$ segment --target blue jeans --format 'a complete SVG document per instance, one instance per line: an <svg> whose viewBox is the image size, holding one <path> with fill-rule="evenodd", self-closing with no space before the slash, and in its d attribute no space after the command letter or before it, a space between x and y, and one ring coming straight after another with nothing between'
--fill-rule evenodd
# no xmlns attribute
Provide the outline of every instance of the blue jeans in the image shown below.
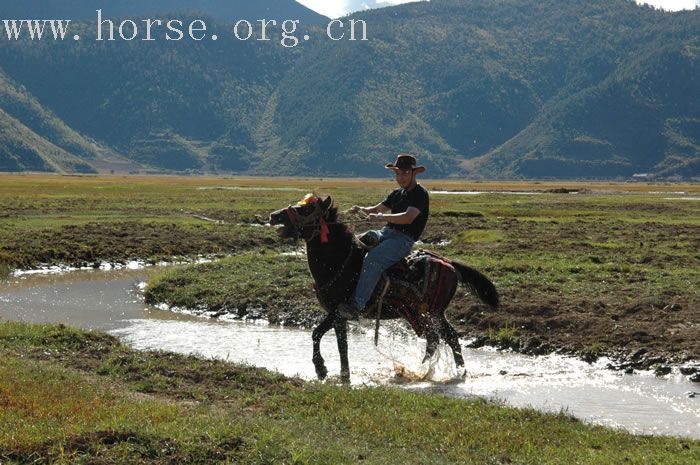
<svg viewBox="0 0 700 465"><path fill-rule="evenodd" d="M379 240L379 244L369 251L365 256L362 269L356 289L351 301L358 309L364 309L374 290L383 272L409 254L415 241L409 236L392 228L385 227L381 230L371 232L377 235Z"/></svg>

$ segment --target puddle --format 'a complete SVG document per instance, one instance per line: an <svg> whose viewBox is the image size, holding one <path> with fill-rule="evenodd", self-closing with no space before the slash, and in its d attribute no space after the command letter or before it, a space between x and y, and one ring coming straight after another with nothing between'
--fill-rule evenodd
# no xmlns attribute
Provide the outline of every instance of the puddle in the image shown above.
<svg viewBox="0 0 700 465"><path fill-rule="evenodd" d="M282 187L266 187L244 186L206 186L202 187L198 187L197 190L232 190L255 191L297 191L302 192L305 190L300 188Z"/></svg>
<svg viewBox="0 0 700 465"><path fill-rule="evenodd" d="M511 191L455 191L435 190L431 190L428 194L447 195L472 195L495 194L518 195L542 195L542 192Z"/></svg>
<svg viewBox="0 0 700 465"><path fill-rule="evenodd" d="M26 270L15 270L10 274L13 278L31 275L64 274L68 272L102 270L100 271L121 270L141 270L147 267L158 266L158 267L185 264L198 264L211 262L214 259L202 256L192 259L188 258L180 261L148 263L142 260L133 260L126 263L112 263L108 262L96 263L91 263L83 267L73 267L62 265L43 266L39 268Z"/></svg>
<svg viewBox="0 0 700 465"><path fill-rule="evenodd" d="M388 384L411 390L465 398L479 396L500 400L510 405L554 412L564 411L589 422L623 428L637 434L660 434L700 438L700 396L692 397L687 394L700 389L677 372L659 379L650 373L628 375L604 369L605 359L591 365L576 359L559 356L534 357L485 349L465 349L466 375L457 370L447 349L443 345L431 363L421 364L425 343L399 324L382 326L378 348L373 345L373 322L365 321L366 327L352 326L349 337L351 371L353 384ZM311 334L309 330L281 328L264 323L218 320L168 311L145 305L142 296L143 283L156 268L101 270L85 270L48 274L22 274L0 283L0 317L15 320L62 323L79 327L103 330L117 336L138 349L159 349L251 364L306 379L315 379L311 356ZM323 340L322 349L331 376L338 376L339 362L334 334L331 330Z"/></svg>
<svg viewBox="0 0 700 465"><path fill-rule="evenodd" d="M451 244L451 240L444 239L437 242L427 243L422 242L424 241L416 241L415 244L416 246L420 247L424 246L429 247L434 246L441 247L445 247Z"/></svg>
<svg viewBox="0 0 700 465"><path fill-rule="evenodd" d="M305 246L301 246L291 251L286 252L282 252L281 251L280 256L285 256L302 257L306 257L307 254Z"/></svg>

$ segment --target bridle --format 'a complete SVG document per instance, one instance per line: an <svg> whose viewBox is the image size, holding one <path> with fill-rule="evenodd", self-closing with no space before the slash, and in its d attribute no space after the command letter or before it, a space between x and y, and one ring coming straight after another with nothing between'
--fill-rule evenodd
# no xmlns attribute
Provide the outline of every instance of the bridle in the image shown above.
<svg viewBox="0 0 700 465"><path fill-rule="evenodd" d="M328 243L328 224L324 218L326 211L323 207L321 200L317 198L313 201L314 209L309 215L301 216L293 205L289 205L284 211L287 215L293 228L294 235L297 239L302 238L307 242L311 241L320 234L322 243ZM307 238L302 235L302 231L310 226L314 227L311 231L311 236Z"/></svg>
<svg viewBox="0 0 700 465"><path fill-rule="evenodd" d="M319 235L321 236L321 243L328 243L328 224L342 224L337 222L327 222L324 217L327 211L323 208L323 204L321 200L317 198L308 203L313 203L315 209L308 215L304 216L300 215L294 205L290 205L284 210L290 221L296 239L303 238L307 243ZM351 246L349 251L340 268L333 278L324 285L317 288L318 291L325 291L335 284L341 276L350 262L353 255L353 247ZM312 226L311 236L307 238L301 235L301 230L310 226ZM353 234L353 242L357 240Z"/></svg>

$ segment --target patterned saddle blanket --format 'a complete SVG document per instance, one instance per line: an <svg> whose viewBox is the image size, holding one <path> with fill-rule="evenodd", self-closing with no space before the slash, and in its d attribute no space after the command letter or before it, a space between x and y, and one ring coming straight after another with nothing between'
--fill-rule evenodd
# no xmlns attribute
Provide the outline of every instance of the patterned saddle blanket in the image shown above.
<svg viewBox="0 0 700 465"><path fill-rule="evenodd" d="M403 316L411 325L417 335L422 336L429 330L440 324L442 313L453 297L457 286L457 273L448 259L428 251L420 250L414 252L402 261L391 267L387 272L383 274L369 302L367 316L371 318L376 317L378 305L381 299L382 308L381 312L385 317L393 313L397 316ZM387 279L389 283L387 288Z"/></svg>

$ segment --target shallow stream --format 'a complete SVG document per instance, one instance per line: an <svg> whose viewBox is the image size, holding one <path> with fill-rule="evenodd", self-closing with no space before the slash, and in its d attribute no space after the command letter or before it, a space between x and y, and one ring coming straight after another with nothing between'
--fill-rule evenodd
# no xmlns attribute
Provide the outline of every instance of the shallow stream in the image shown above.
<svg viewBox="0 0 700 465"><path fill-rule="evenodd" d="M456 371L450 352L443 347L430 363L421 365L425 342L416 338L401 325L382 326L378 348L373 345L373 323L368 321L361 327L353 326L349 337L352 384L395 385L405 389L465 398L479 396L500 400L509 405L556 412L564 411L588 422L623 428L638 434L660 434L700 438L700 395L698 386L676 372L664 377L656 377L650 373L624 374L605 369L605 359L591 365L577 359L555 355L535 357L486 349L465 349L466 375ZM160 349L182 353L191 353L245 363L308 379L315 379L311 356L311 330L281 328L264 323L205 318L156 308L144 304L141 290L150 273L158 268L135 267L119 270L83 270L54 273L22 274L0 283L0 318L16 320L61 323L82 328L102 330L117 336L137 349ZM324 338L322 349L331 376L339 374L339 363L333 331Z"/></svg>

